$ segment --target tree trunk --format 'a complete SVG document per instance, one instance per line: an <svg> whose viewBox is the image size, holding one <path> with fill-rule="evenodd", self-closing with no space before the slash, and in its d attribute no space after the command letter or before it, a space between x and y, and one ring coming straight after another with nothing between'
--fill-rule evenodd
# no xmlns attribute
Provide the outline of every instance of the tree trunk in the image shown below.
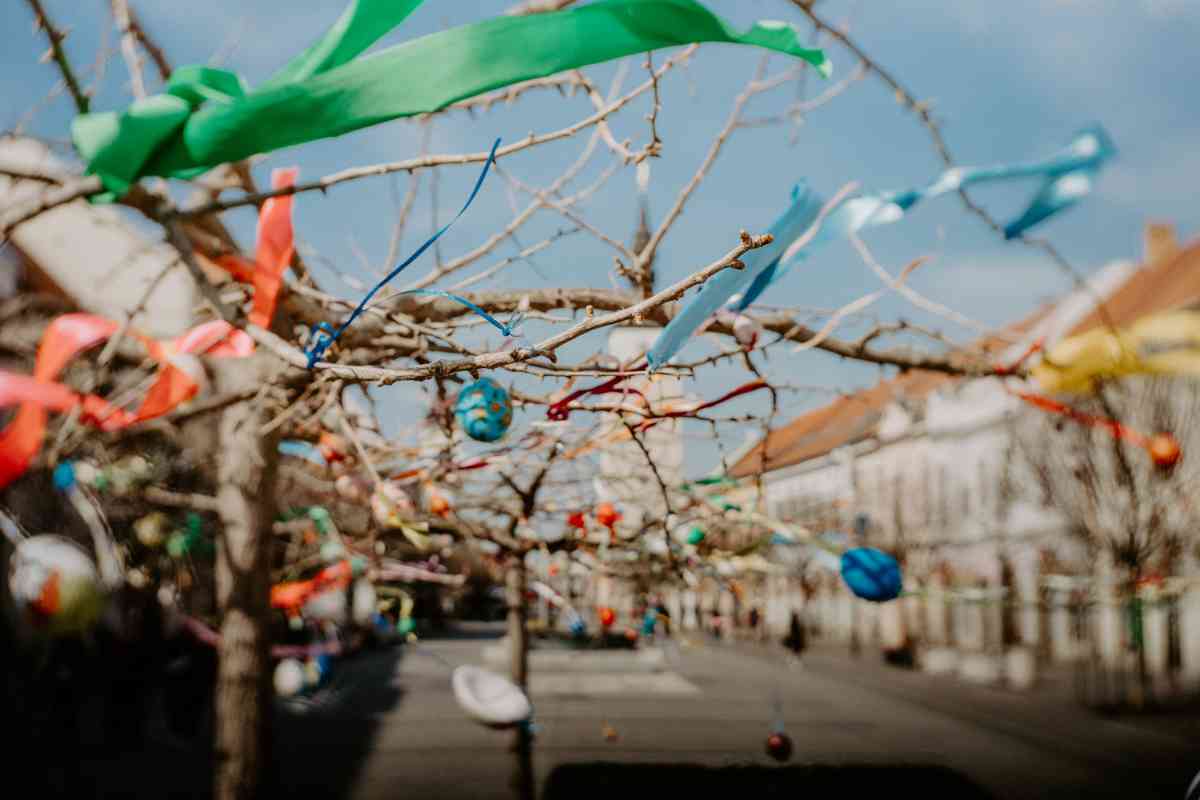
<svg viewBox="0 0 1200 800"><path fill-rule="evenodd" d="M510 647L510 676L514 683L527 691L528 666L528 640L526 624L527 609L525 600L526 578L523 556L517 554L510 565L506 577L508 616L508 635ZM515 761L512 783L516 796L522 800L533 800L535 793L535 783L532 760L532 737L528 726L520 725L514 732L513 749Z"/></svg>
<svg viewBox="0 0 1200 800"><path fill-rule="evenodd" d="M259 429L268 417L266 404L258 400L233 405L222 414L218 432L217 497L224 534L218 539L216 574L218 607L221 614L221 638L218 648L219 663L215 699L216 724L214 796L219 800L247 800L258 796L267 762L271 695L269 660L269 550L274 510L274 482L278 458L276 437L259 435ZM267 378L267 362L264 356L216 364L216 386L223 392L240 391L262 385Z"/></svg>

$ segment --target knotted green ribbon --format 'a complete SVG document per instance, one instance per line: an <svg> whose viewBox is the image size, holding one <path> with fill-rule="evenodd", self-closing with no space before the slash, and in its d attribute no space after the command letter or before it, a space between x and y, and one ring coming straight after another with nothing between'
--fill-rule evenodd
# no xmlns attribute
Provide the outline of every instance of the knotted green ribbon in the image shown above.
<svg viewBox="0 0 1200 800"><path fill-rule="evenodd" d="M182 67L171 76L164 93L136 101L126 111L80 114L71 126L74 145L108 191L98 199L111 200L124 194L140 177L152 175L187 179L222 163L344 133L402 117L432 112L486 91L631 54L698 42L722 42L760 47L802 58L827 77L832 68L822 51L803 47L797 30L787 23L762 20L741 34L695 0L601 0L579 8L534 15L500 17L431 34L362 57L363 52L415 10L422 0L353 0L336 23L319 41L253 91L240 76L228 71L200 66Z"/></svg>

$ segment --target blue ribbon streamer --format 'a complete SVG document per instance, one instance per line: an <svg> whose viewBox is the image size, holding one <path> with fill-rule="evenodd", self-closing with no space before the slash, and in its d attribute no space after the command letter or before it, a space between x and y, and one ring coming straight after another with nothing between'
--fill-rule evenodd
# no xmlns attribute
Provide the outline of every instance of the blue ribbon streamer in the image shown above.
<svg viewBox="0 0 1200 800"><path fill-rule="evenodd" d="M346 321L335 331L328 323L322 322L312 328L312 341L306 353L308 369L311 369L330 347L364 310L367 304L376 293L419 257L441 237L467 210L477 195L495 158L495 154L501 140L497 138L494 142L480 174L471 192L464 205L456 215L437 231L414 252L396 267L368 292ZM454 298L472 305L463 298Z"/></svg>
<svg viewBox="0 0 1200 800"><path fill-rule="evenodd" d="M462 304L496 328L505 337L511 337L524 318L524 314L518 312L507 324L502 323L479 306L466 298L443 290L417 289L400 292L406 295L425 295L442 297Z"/></svg>
<svg viewBox="0 0 1200 800"><path fill-rule="evenodd" d="M1045 160L983 167L957 167L947 170L923 188L849 198L828 214L807 244L780 263L787 246L807 230L808 224L796 231L784 220L809 218L809 225L824 201L806 188L802 181L793 192L793 206L770 229L777 239L771 246L754 251L744 259L748 268L740 272L725 271L706 284L699 296L664 329L647 356L651 370L667 363L695 330L724 304L740 313L758 299L766 288L827 241L851 235L864 228L893 223L904 218L907 212L921 201L981 183L1042 176L1043 182L1023 214L1003 227L1006 240L1017 238L1035 225L1069 207L1091 192L1096 174L1117 151L1106 131L1098 123L1079 131L1067 146ZM781 238L784 230L789 238Z"/></svg>

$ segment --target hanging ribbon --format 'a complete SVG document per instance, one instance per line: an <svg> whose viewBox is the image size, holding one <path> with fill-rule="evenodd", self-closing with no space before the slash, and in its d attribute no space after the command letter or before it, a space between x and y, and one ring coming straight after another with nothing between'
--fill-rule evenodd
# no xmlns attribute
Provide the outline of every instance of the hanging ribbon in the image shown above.
<svg viewBox="0 0 1200 800"><path fill-rule="evenodd" d="M321 655L340 655L343 649L340 643L336 641L309 645L272 645L270 651L273 658L304 658ZM181 615L179 619L183 626L199 641L210 646L217 646L221 640L220 634L200 620L187 615Z"/></svg>
<svg viewBox="0 0 1200 800"><path fill-rule="evenodd" d="M388 274L368 292L346 321L335 331L326 323L319 323L313 330L312 342L306 352L308 369L312 369L328 349L365 309L367 304L376 293L412 263L430 247L465 213L477 195L488 173L500 141L498 137L494 143L474 186L464 205L457 214L438 230L415 251ZM458 298L470 306L475 306L464 298Z"/></svg>
<svg viewBox="0 0 1200 800"><path fill-rule="evenodd" d="M285 582L272 586L270 592L270 606L291 613L299 613L300 608L313 596L327 591L345 589L349 584L355 572L350 560L344 560L325 568L308 580Z"/></svg>
<svg viewBox="0 0 1200 800"><path fill-rule="evenodd" d="M1175 466L1182 457L1182 451L1176 438L1168 433L1161 433L1149 436L1126 426L1119 421L1100 416L1088 414L1051 398L1034 393L1009 390L1009 392L1030 405L1044 411L1063 416L1084 426L1104 429L1114 437L1128 442L1134 446L1147 452L1157 467L1169 469Z"/></svg>
<svg viewBox="0 0 1200 800"><path fill-rule="evenodd" d="M981 183L1030 177L1043 177L1043 184L1023 213L1003 228L1006 240L1018 237L1038 223L1067 208L1090 192L1096 175L1116 151L1104 128L1094 125L1079 132L1066 147L1047 159L1028 163L980 167L954 167L923 188L851 198L840 203L821 220L817 215L824 202L802 182L793 191L793 204L770 229L775 238L772 244L749 253L742 259L747 269L724 271L706 283L702 291L660 334L647 356L652 370L667 364L693 332L725 304L741 312L758 299L766 288L817 248L833 239L848 237L865 228L888 224L901 220L918 202ZM819 228L801 239L811 226L819 221Z"/></svg>
<svg viewBox="0 0 1200 800"><path fill-rule="evenodd" d="M63 412L81 407L81 421L109 432L164 415L194 396L200 387L193 376L174 362L178 354L241 358L253 354L255 345L249 335L222 320L207 321L168 341L159 341L131 331L160 369L136 412L113 406L98 396L81 394L55 381L69 362L79 354L112 337L121 327L118 323L95 315L75 313L59 316L46 328L40 341L32 378L0 371L0 408L21 403L14 420L0 433L0 489L25 473L41 448L49 411ZM283 274L294 252L291 196L269 199L263 206L258 223L256 258L253 263L236 256L223 256L217 263L230 271L236 279L254 284L255 292L249 319L252 323L268 328L274 313ZM272 184L279 189L295 182L296 168L274 170Z"/></svg>
<svg viewBox="0 0 1200 800"><path fill-rule="evenodd" d="M268 329L273 318L284 273L288 267L294 254L294 236L292 220L293 206L293 195L283 195L266 199L261 208L257 225L255 261L251 262L238 255L226 255L217 259L217 264L231 273L236 280L253 285L254 293L251 310L248 316L249 323ZM298 174L298 167L273 170L271 178L272 189L283 189L294 185Z"/></svg>
<svg viewBox="0 0 1200 800"><path fill-rule="evenodd" d="M135 101L126 111L82 114L73 121L72 138L90 173L100 176L109 200L122 195L142 176L189 178L220 164L368 127L393 119L438 111L456 102L496 88L634 54L697 42L721 42L760 47L802 58L827 77L832 70L822 51L803 47L799 31L783 22L761 21L742 34L694 0L603 0L578 8L543 14L501 17L437 32L360 58L369 47L400 24L420 4L420 0L353 0L327 34L255 91L236 73L204 66L185 66L174 71L162 94Z"/></svg>
<svg viewBox="0 0 1200 800"><path fill-rule="evenodd" d="M1108 328L1098 328L1061 341L1047 351L1045 359L1029 370L1043 392L1049 393L1092 392L1098 381L1138 374L1200 375L1200 311L1172 311L1141 318L1128 328L1115 331Z"/></svg>
<svg viewBox="0 0 1200 800"><path fill-rule="evenodd" d="M701 411L717 406L737 397L769 387L767 383L759 378L734 389L715 399L701 403L688 409L659 412L655 412L651 418L640 424L639 430L644 430L656 424L663 419L667 419L694 416Z"/></svg>
<svg viewBox="0 0 1200 800"><path fill-rule="evenodd" d="M513 316L509 323L502 323L482 308L467 298L443 290L416 289L399 292L403 295L422 295L442 297L458 303L466 307L497 329L505 337L512 336L523 320L525 315L519 313Z"/></svg>
<svg viewBox="0 0 1200 800"><path fill-rule="evenodd" d="M553 421L565 421L570 415L570 404L579 398L594 394L603 394L617 392L627 392L635 394L645 400L645 396L639 391L635 389L617 389L619 385L626 380L628 376L615 376L595 386L574 391L550 405L547 411L547 417Z"/></svg>
<svg viewBox="0 0 1200 800"><path fill-rule="evenodd" d="M96 395L82 395L57 382L56 378L76 355L108 339L120 329L119 323L89 314L66 314L55 319L46 329L39 345L33 378L0 372L0 400L3 404L22 403L15 418L0 434L0 488L9 484L26 471L40 449L47 424L48 411L65 411L80 407L81 421L107 431L115 430L163 415L194 395L199 388L193 377L172 362L176 354L206 354L219 357L242 357L253 351L253 342L245 333L220 320L205 323L168 342L161 342L133 333L159 365L158 373L141 405L133 412L112 405Z"/></svg>

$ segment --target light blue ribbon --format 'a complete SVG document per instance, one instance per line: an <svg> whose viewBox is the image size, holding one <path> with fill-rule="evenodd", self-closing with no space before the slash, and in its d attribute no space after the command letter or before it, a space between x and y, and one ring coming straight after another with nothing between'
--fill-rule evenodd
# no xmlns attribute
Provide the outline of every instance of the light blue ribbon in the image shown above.
<svg viewBox="0 0 1200 800"><path fill-rule="evenodd" d="M790 244L806 232L824 201L801 183L793 192L793 204L771 229L776 241L743 259L748 269L738 272L726 271L709 281L701 292L663 331L646 357L652 370L666 364L699 326L723 305L742 312L758 299L764 290L823 244L837 238L847 237L863 229L899 221L919 202L980 183L1041 176L1044 180L1023 214L1004 227L1005 239L1012 240L1042 221L1071 206L1091 192L1097 173L1117 152L1107 133L1098 123L1080 131L1067 146L1043 161L981 167L951 167L926 187L857 197L845 200L827 215L811 239L781 263L781 257ZM798 231L784 222L808 219Z"/></svg>
<svg viewBox="0 0 1200 800"><path fill-rule="evenodd" d="M502 323L482 308L467 298L442 290L422 289L406 290L400 293L406 295L422 295L443 297L458 303L466 307L482 318L494 327L505 337L512 336L524 318L524 313L516 313L507 324Z"/></svg>

